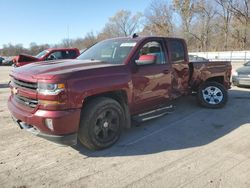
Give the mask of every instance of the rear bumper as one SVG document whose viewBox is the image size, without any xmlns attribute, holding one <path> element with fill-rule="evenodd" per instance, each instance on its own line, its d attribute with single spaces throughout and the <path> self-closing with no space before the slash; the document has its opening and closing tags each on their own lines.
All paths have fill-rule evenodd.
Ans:
<svg viewBox="0 0 250 188">
<path fill-rule="evenodd" d="M 38 136 L 57 143 L 64 145 L 72 145 L 76 144 L 77 140 L 77 133 L 79 125 L 80 117 L 80 109 L 60 111 L 54 111 L 38 110 L 33 113 L 25 111 L 13 102 L 11 96 L 8 101 L 8 107 L 11 113 L 14 120 L 19 126 L 19 127 L 28 131 Z M 49 127 L 47 122 L 45 121 L 49 119 L 51 123 Z"/>
</svg>

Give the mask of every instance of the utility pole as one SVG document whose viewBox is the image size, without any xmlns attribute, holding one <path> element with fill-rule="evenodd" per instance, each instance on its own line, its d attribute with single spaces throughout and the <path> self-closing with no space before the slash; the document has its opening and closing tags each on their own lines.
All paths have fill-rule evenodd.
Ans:
<svg viewBox="0 0 250 188">
<path fill-rule="evenodd" d="M 70 47 L 70 43 L 69 34 L 69 23 L 67 26 L 67 41 L 68 45 L 67 43 L 68 47 Z"/>
</svg>

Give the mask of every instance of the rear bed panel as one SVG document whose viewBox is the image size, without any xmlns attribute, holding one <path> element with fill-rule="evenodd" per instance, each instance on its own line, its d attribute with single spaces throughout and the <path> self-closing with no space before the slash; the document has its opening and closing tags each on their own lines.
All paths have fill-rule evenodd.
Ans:
<svg viewBox="0 0 250 188">
<path fill-rule="evenodd" d="M 212 61 L 208 62 L 191 62 L 193 65 L 193 73 L 190 82 L 192 88 L 197 89 L 201 83 L 209 79 L 216 77 L 223 77 L 223 82 L 222 84 L 228 89 L 230 88 L 231 82 L 230 84 L 231 72 L 232 67 L 230 61 Z"/>
</svg>

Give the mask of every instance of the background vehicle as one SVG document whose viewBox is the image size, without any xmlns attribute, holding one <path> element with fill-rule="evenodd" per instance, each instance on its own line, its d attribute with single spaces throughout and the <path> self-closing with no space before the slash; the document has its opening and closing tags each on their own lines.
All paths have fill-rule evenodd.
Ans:
<svg viewBox="0 0 250 188">
<path fill-rule="evenodd" d="M 12 66 L 13 64 L 13 57 L 9 57 L 11 58 L 6 58 L 2 63 L 2 65 L 7 66 Z"/>
<path fill-rule="evenodd" d="M 232 77 L 232 83 L 236 86 L 246 86 L 250 87 L 250 61 L 249 61 L 245 63 L 243 67 L 239 68 L 235 71 L 233 72 Z"/>
<path fill-rule="evenodd" d="M 205 58 L 197 56 L 198 55 L 188 55 L 189 57 L 189 62 L 209 62 L 209 60 Z"/>
<path fill-rule="evenodd" d="M 11 92 L 8 102 L 8 107 L 13 117 L 20 127 L 29 130 L 37 135 L 55 142 L 67 145 L 74 145 L 78 138 L 83 145 L 90 149 L 102 149 L 110 146 L 118 140 L 123 129 L 131 126 L 131 118 L 140 122 L 166 114 L 173 109 L 172 103 L 176 98 L 196 92 L 198 101 L 202 106 L 210 108 L 221 108 L 227 103 L 227 91 L 230 87 L 231 67 L 230 62 L 203 62 L 189 63 L 186 45 L 184 39 L 155 37 L 139 37 L 135 36 L 131 38 L 119 38 L 102 41 L 88 49 L 75 60 L 64 60 L 31 64 L 12 71 L 10 84 Z"/>
<path fill-rule="evenodd" d="M 26 54 L 21 54 L 13 59 L 13 61 L 16 67 L 18 67 L 31 63 L 35 62 L 52 60 L 65 59 L 74 59 L 80 55 L 80 51 L 76 48 L 51 48 L 41 52 L 35 56 L 25 55 Z"/>
<path fill-rule="evenodd" d="M 5 57 L 3 58 L 2 56 L 2 62 L 0 59 L 0 65 L 6 66 L 10 66 L 13 65 L 13 57 Z"/>
<path fill-rule="evenodd" d="M 0 57 L 0 65 L 1 65 L 4 59 L 3 57 Z"/>
</svg>

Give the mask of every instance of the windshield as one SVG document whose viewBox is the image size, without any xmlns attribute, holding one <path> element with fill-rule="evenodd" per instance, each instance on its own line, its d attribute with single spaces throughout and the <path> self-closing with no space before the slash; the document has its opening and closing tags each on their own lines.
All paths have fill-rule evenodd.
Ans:
<svg viewBox="0 0 250 188">
<path fill-rule="evenodd" d="M 245 63 L 245 66 L 250 66 L 250 61 L 249 61 Z"/>
<path fill-rule="evenodd" d="M 135 40 L 129 39 L 116 39 L 112 40 L 108 40 L 100 42 L 88 49 L 80 55 L 77 59 L 84 60 L 98 60 L 113 64 L 122 64 L 132 49 L 136 44 Z"/>
<path fill-rule="evenodd" d="M 34 57 L 38 58 L 41 58 L 50 51 L 47 50 L 45 50 L 41 52 Z"/>
</svg>

